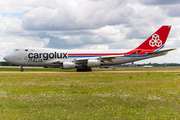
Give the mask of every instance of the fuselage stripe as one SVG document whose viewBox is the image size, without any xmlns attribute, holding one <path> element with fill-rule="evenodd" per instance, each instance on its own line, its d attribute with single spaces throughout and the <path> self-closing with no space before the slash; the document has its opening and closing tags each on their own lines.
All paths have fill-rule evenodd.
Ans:
<svg viewBox="0 0 180 120">
<path fill-rule="evenodd" d="M 68 55 L 68 57 L 99 57 L 104 56 L 106 55 Z"/>
<path fill-rule="evenodd" d="M 100 57 L 104 55 L 70 55 L 67 57 L 75 57 L 73 58 L 78 57 Z M 118 56 L 121 57 L 146 57 L 150 55 L 129 55 L 127 56 Z"/>
<path fill-rule="evenodd" d="M 109 55 L 124 55 L 124 53 L 79 53 L 75 54 L 73 53 L 69 53 L 68 56 L 72 56 L 70 55 L 74 56 L 78 55 L 77 56 L 81 55 L 79 56 L 84 55 L 102 55 L 100 56 Z"/>
</svg>

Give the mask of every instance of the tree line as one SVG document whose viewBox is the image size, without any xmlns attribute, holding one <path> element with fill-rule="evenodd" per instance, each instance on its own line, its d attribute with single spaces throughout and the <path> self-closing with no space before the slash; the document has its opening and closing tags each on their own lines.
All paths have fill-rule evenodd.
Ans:
<svg viewBox="0 0 180 120">
<path fill-rule="evenodd" d="M 16 65 L 8 62 L 0 62 L 0 66 L 18 66 L 20 65 Z"/>
</svg>

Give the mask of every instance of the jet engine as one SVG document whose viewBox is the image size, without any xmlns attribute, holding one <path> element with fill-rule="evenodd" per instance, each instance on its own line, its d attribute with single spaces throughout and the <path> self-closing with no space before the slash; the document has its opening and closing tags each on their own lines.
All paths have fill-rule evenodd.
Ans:
<svg viewBox="0 0 180 120">
<path fill-rule="evenodd" d="M 89 67 L 96 67 L 101 66 L 102 62 L 99 60 L 88 60 L 87 65 Z"/>
<path fill-rule="evenodd" d="M 61 68 L 66 69 L 71 69 L 76 67 L 76 64 L 73 62 L 63 62 L 63 67 Z"/>
</svg>

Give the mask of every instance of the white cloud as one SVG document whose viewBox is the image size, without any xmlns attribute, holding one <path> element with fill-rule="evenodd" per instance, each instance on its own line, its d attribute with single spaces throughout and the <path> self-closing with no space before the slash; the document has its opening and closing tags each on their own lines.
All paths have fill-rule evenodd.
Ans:
<svg viewBox="0 0 180 120">
<path fill-rule="evenodd" d="M 89 49 L 102 50 L 108 50 L 109 48 L 109 46 L 107 45 L 95 45 L 91 46 L 87 46 L 84 48 L 82 49 Z"/>
<path fill-rule="evenodd" d="M 21 20 L 18 19 L 14 17 L 10 18 L 6 17 L 2 17 L 0 14 L 0 30 L 1 32 L 0 33 L 1 35 L 6 34 L 22 34 L 20 33 L 24 32 L 24 30 L 21 26 Z"/>
<path fill-rule="evenodd" d="M 46 0 L 1 0 L 0 9 L 0 13 L 23 13 L 27 12 L 32 9 L 39 6 L 44 6 L 50 8 L 54 8 L 58 7 L 57 1 L 55 0 L 50 0 L 52 1 Z"/>
<path fill-rule="evenodd" d="M 139 0 L 140 2 L 141 3 L 142 3 L 146 5 L 167 5 L 176 4 L 180 4 L 180 1 L 178 0 Z"/>
<path fill-rule="evenodd" d="M 128 6 L 124 3 L 120 4 L 116 3 L 112 4 L 113 3 L 109 4 L 111 2 L 108 0 L 103 1 L 99 1 L 79 0 L 66 0 L 68 1 L 63 1 L 59 2 L 59 6 L 55 9 L 49 8 L 43 7 L 45 6 L 35 8 L 33 9 L 24 16 L 22 22 L 23 28 L 27 30 L 71 30 L 90 29 L 94 29 L 102 27 L 108 25 L 129 24 L 130 20 L 130 15 L 132 14 L 133 10 L 132 8 Z"/>
<path fill-rule="evenodd" d="M 106 26 L 98 29 L 90 30 L 70 31 L 72 32 L 67 31 L 62 32 L 54 31 L 56 32 L 50 31 L 46 33 L 50 36 L 54 36 L 54 38 L 50 39 L 50 43 L 53 44 L 57 44 L 57 42 L 61 43 L 62 45 L 62 42 L 67 49 L 68 47 L 68 46 L 72 48 L 83 48 L 81 47 L 86 46 L 91 45 L 91 46 L 99 44 L 103 45 L 106 44 L 110 44 L 118 42 L 120 42 L 124 41 L 125 37 L 125 30 L 122 30 L 117 27 L 119 26 Z M 59 49 L 60 49 L 64 46 L 58 45 Z M 72 47 L 73 46 L 75 47 Z"/>
</svg>

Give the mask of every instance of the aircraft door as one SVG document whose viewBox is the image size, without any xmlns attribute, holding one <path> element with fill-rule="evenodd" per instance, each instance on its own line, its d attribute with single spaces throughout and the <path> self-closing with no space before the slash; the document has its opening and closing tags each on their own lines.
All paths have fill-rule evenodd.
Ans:
<svg viewBox="0 0 180 120">
<path fill-rule="evenodd" d="M 24 62 L 25 64 L 28 63 L 28 49 L 25 49 L 24 58 Z"/>
<path fill-rule="evenodd" d="M 17 51 L 16 54 L 16 61 L 19 65 L 23 65 L 25 62 L 25 51 Z"/>
</svg>

